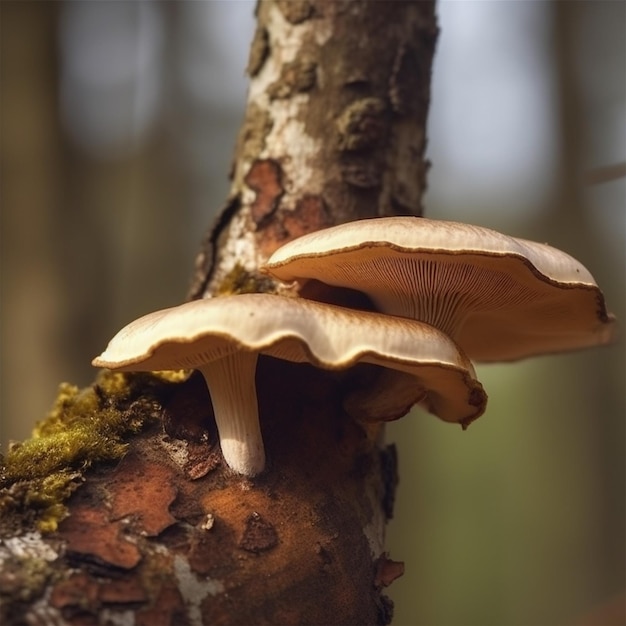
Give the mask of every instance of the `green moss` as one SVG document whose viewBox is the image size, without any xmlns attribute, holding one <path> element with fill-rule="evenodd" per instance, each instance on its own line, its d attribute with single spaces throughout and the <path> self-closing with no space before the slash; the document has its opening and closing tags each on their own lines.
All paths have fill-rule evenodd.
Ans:
<svg viewBox="0 0 626 626">
<path fill-rule="evenodd" d="M 253 293 L 270 293 L 275 292 L 274 282 L 268 278 L 248 271 L 241 265 L 238 262 L 226 276 L 218 287 L 216 295 L 220 296 Z"/>
<path fill-rule="evenodd" d="M 159 416 L 160 406 L 156 393 L 159 386 L 164 384 L 164 379 L 147 374 L 129 375 L 104 371 L 97 377 L 94 385 L 84 389 L 65 383 L 61 384 L 57 398 L 47 417 L 35 426 L 32 438 L 12 445 L 4 458 L 0 458 L 0 514 L 21 512 L 43 532 L 54 531 L 65 514 L 64 500 L 79 486 L 83 471 L 98 461 L 112 461 L 120 458 L 127 449 L 126 439 L 129 435 L 139 432 L 146 422 Z"/>
<path fill-rule="evenodd" d="M 193 370 L 169 370 L 165 371 L 161 371 L 153 372 L 152 375 L 158 379 L 171 383 L 180 383 L 184 382 L 188 380 Z"/>
</svg>

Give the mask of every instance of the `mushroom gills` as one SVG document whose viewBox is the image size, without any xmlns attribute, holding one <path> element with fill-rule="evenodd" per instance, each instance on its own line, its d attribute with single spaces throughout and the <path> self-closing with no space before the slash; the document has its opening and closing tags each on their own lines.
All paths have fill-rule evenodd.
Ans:
<svg viewBox="0 0 626 626">
<path fill-rule="evenodd" d="M 428 323 L 450 336 L 470 358 L 477 361 L 506 361 L 612 343 L 615 337 L 615 318 L 607 310 L 603 295 L 590 272 L 578 261 L 566 253 L 548 245 L 508 236 L 489 229 L 460 223 L 404 216 L 372 218 L 338 225 L 296 238 L 276 250 L 261 269 L 282 281 L 298 281 L 304 294 L 308 280 L 321 281 L 336 288 L 359 290 L 369 297 L 378 311 Z"/>
</svg>

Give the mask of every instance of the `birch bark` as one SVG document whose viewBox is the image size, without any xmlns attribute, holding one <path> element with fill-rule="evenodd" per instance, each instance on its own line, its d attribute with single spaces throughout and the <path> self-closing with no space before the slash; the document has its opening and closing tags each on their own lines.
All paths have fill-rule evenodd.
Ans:
<svg viewBox="0 0 626 626">
<path fill-rule="evenodd" d="M 68 514 L 55 532 L 41 536 L 31 516 L 19 521 L 29 492 L 3 475 L 1 503 L 9 513 L 0 527 L 0 574 L 3 624 L 388 624 L 393 610 L 383 591 L 403 570 L 384 553 L 384 525 L 391 516 L 396 482 L 395 449 L 385 446 L 382 428 L 365 428 L 351 421 L 341 410 L 342 378 L 304 366 L 260 358 L 257 371 L 260 416 L 268 459 L 268 471 L 251 481 L 231 474 L 221 462 L 206 390 L 196 374 L 181 384 L 136 376 L 120 391 L 119 382 L 105 377 L 58 408 L 62 415 L 88 406 L 95 416 L 107 412 L 144 425 L 140 432 L 124 433 L 126 452 L 112 463 L 88 458 L 68 463 L 73 493 L 65 503 Z M 263 0 L 257 6 L 258 27 L 251 47 L 249 99 L 232 167 L 232 187 L 223 212 L 203 242 L 196 265 L 189 297 L 209 297 L 228 292 L 271 290 L 275 287 L 257 273 L 258 266 L 276 247 L 298 235 L 333 224 L 377 215 L 420 214 L 428 164 L 424 158 L 432 58 L 437 34 L 433 2 L 290 0 Z"/>
</svg>

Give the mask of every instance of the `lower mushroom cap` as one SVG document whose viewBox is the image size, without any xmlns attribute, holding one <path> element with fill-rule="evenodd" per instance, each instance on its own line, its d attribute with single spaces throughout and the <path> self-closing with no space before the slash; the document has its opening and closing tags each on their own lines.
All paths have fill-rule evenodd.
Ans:
<svg viewBox="0 0 626 626">
<path fill-rule="evenodd" d="M 428 410 L 447 421 L 460 422 L 477 417 L 485 410 L 486 396 L 469 360 L 449 337 L 429 325 L 407 319 L 374 313 L 351 310 L 301 299 L 265 294 L 247 294 L 191 302 L 145 316 L 128 325 L 113 338 L 104 353 L 93 361 L 93 365 L 127 371 L 184 368 L 206 369 L 206 364 L 228 358 L 237 352 L 260 353 L 295 362 L 307 362 L 324 369 L 339 370 L 364 362 L 405 373 L 404 381 L 419 391 L 415 397 L 429 397 Z"/>
</svg>

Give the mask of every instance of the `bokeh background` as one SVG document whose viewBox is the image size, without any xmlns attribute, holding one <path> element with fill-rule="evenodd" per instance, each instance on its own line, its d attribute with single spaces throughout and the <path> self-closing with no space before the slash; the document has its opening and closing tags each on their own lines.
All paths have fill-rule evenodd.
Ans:
<svg viewBox="0 0 626 626">
<path fill-rule="evenodd" d="M 60 381 L 88 385 L 95 375 L 89 363 L 119 327 L 142 313 L 183 300 L 201 237 L 226 197 L 230 162 L 245 103 L 247 53 L 254 26 L 253 1 L 155 2 L 26 2 L 0 1 L 1 283 L 0 446 L 25 437 L 50 406 Z M 544 626 L 623 623 L 614 611 L 625 603 L 625 422 L 625 330 L 616 346 L 477 369 L 490 397 L 488 412 L 465 433 L 417 412 L 390 426 L 387 437 L 399 446 L 401 482 L 387 541 L 392 558 L 406 562 L 406 575 L 391 586 L 398 625 L 467 626 Z M 467 221 L 561 247 L 585 263 L 602 286 L 612 311 L 626 324 L 626 178 L 614 176 L 626 158 L 626 3 L 603 1 L 506 2 L 465 0 L 439 3 L 441 33 L 434 70 L 428 153 L 433 164 L 425 204 L 428 217 Z"/>
</svg>

